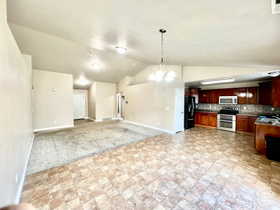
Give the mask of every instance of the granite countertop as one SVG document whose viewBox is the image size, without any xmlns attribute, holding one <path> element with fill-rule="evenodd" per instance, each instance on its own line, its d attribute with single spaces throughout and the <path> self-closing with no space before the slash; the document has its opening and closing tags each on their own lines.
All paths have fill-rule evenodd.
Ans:
<svg viewBox="0 0 280 210">
<path fill-rule="evenodd" d="M 256 117 L 260 115 L 260 113 L 252 112 L 248 113 L 239 113 L 236 115 L 242 115 L 251 116 L 255 116 Z"/>
<path fill-rule="evenodd" d="M 218 113 L 218 111 L 208 110 L 196 110 L 196 112 L 200 112 L 211 113 Z"/>
<path fill-rule="evenodd" d="M 267 125 L 280 127 L 280 120 L 278 119 L 269 118 L 265 117 L 259 117 L 255 122 L 256 125 Z"/>
<path fill-rule="evenodd" d="M 245 113 L 247 112 L 241 112 L 243 113 L 239 113 L 236 115 L 250 116 L 259 117 L 257 116 L 266 115 L 271 115 L 271 113 L 263 113 L 251 112 Z M 214 110 L 203 110 L 199 109 L 201 110 L 196 110 L 196 112 L 200 112 L 211 113 L 217 113 L 220 111 Z"/>
</svg>

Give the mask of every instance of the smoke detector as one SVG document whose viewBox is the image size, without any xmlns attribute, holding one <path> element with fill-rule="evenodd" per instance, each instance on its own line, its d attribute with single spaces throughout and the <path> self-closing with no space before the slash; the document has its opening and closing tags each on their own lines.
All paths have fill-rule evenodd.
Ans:
<svg viewBox="0 0 280 210">
<path fill-rule="evenodd" d="M 280 0 L 272 0 L 272 14 L 280 14 Z"/>
</svg>

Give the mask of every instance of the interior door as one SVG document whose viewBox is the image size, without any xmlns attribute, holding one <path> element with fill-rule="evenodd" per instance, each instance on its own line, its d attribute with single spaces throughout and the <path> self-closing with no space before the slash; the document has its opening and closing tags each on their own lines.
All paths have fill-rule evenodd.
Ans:
<svg viewBox="0 0 280 210">
<path fill-rule="evenodd" d="M 74 101 L 74 119 L 85 119 L 86 117 L 86 98 L 85 94 L 74 94 L 73 103 Z"/>
<path fill-rule="evenodd" d="M 175 94 L 175 132 L 185 131 L 184 130 L 184 97 L 184 88 L 177 88 Z"/>
</svg>

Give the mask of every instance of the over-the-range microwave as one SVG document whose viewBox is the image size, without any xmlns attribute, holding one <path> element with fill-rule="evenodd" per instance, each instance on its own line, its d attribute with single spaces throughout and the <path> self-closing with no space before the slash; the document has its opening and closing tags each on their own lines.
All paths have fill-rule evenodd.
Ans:
<svg viewBox="0 0 280 210">
<path fill-rule="evenodd" d="M 219 104 L 226 105 L 234 104 L 238 104 L 238 97 L 236 96 L 220 96 L 219 99 Z"/>
</svg>

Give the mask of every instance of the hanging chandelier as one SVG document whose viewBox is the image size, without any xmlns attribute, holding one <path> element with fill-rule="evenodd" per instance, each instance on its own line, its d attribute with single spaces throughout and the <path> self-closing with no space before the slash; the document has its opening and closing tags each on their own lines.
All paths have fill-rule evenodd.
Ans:
<svg viewBox="0 0 280 210">
<path fill-rule="evenodd" d="M 159 82 L 164 81 L 169 82 L 173 81 L 176 77 L 176 73 L 173 71 L 166 71 L 166 69 L 164 67 L 164 35 L 167 31 L 164 29 L 160 29 L 159 31 L 161 34 L 161 57 L 160 61 L 159 70 L 150 74 L 149 79 L 149 80 Z"/>
</svg>

